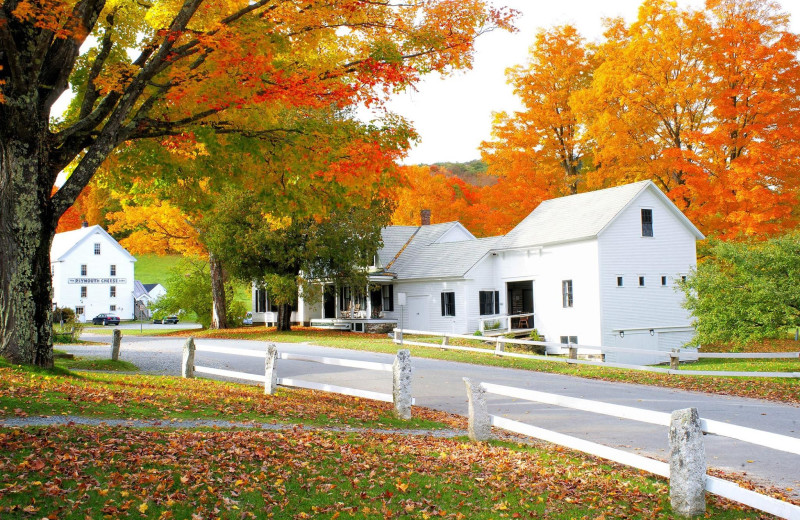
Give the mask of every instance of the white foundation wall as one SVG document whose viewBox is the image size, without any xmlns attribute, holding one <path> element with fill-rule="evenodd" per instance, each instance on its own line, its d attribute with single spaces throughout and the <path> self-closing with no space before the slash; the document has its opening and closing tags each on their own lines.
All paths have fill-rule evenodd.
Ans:
<svg viewBox="0 0 800 520">
<path fill-rule="evenodd" d="M 664 351 L 681 346 L 692 338 L 690 315 L 682 308 L 683 294 L 676 289 L 676 283 L 696 265 L 696 237 L 658 196 L 648 190 L 626 208 L 598 238 L 600 257 L 600 284 L 603 321 L 603 345 Z M 653 214 L 653 237 L 642 237 L 641 209 L 651 209 Z M 633 362 L 651 362 L 656 358 L 614 353 L 607 356 L 608 361 Z M 623 277 L 623 287 L 616 286 L 618 276 Z M 639 285 L 639 276 L 644 276 L 644 287 Z M 661 276 L 666 276 L 666 286 L 662 285 Z"/>
</svg>

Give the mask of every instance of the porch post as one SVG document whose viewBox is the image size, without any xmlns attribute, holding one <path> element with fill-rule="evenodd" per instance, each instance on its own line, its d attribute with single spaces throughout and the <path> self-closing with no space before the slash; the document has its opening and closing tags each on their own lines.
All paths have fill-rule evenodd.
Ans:
<svg viewBox="0 0 800 520">
<path fill-rule="evenodd" d="M 333 318 L 339 318 L 340 316 L 340 291 L 334 286 L 335 305 Z"/>
<path fill-rule="evenodd" d="M 366 290 L 366 317 L 367 319 L 371 319 L 372 315 L 371 302 L 371 294 L 370 289 L 368 283 Z"/>
</svg>

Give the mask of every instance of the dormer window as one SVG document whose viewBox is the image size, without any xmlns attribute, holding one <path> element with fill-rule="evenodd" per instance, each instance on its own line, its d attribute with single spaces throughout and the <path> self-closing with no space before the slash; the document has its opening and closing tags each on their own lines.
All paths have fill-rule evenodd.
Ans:
<svg viewBox="0 0 800 520">
<path fill-rule="evenodd" d="M 652 209 L 641 209 L 641 214 L 642 236 L 645 237 L 653 237 L 653 216 Z"/>
</svg>

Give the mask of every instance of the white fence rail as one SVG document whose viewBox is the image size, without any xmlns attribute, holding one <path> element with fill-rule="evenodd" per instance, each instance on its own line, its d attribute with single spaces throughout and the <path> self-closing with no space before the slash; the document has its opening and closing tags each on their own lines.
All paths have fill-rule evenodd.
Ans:
<svg viewBox="0 0 800 520">
<path fill-rule="evenodd" d="M 490 425 L 520 434 L 526 435 L 577 450 L 669 478 L 680 478 L 672 474 L 669 464 L 585 440 L 494 415 L 488 414 L 483 394 L 487 392 L 501 396 L 559 406 L 653 424 L 674 427 L 673 414 L 630 407 L 487 383 L 477 384 L 465 378 L 470 404 L 470 437 L 476 440 L 486 440 L 489 431 L 479 425 Z M 706 491 L 760 510 L 782 518 L 800 520 L 800 507 L 780 500 L 745 489 L 732 482 L 706 475 L 703 485 Z M 794 454 L 800 456 L 800 439 L 705 419 L 698 418 L 697 424 L 702 432 L 728 437 Z M 671 459 L 679 447 L 672 446 Z M 705 461 L 702 460 L 702 472 L 705 473 Z M 672 504 L 677 507 L 682 501 L 678 500 Z"/>
<path fill-rule="evenodd" d="M 776 358 L 791 358 L 798 357 L 798 353 L 789 353 L 777 355 L 764 355 L 760 354 L 744 356 L 707 353 L 702 354 L 690 349 L 676 349 L 670 352 L 620 347 L 592 346 L 536 341 L 502 337 L 488 337 L 414 330 L 394 328 L 394 340 L 396 344 L 482 353 L 508 357 L 617 368 L 675 375 L 733 377 L 776 378 L 800 378 L 800 372 L 713 371 L 689 370 L 679 370 L 679 361 L 695 361 L 699 358 L 729 357 Z M 581 359 L 577 359 L 578 355 L 590 355 L 605 354 L 609 352 L 624 352 L 644 354 L 654 358 L 658 362 L 670 362 L 671 368 Z M 541 346 L 545 347 L 545 355 L 508 352 L 504 349 L 506 344 L 516 345 Z M 484 342 L 488 345 L 494 345 L 494 348 L 467 347 L 449 344 L 449 340 L 455 338 L 465 339 Z M 408 340 L 406 336 L 442 337 L 441 343 L 433 343 L 426 341 Z M 569 354 L 568 358 L 557 356 L 565 351 Z"/>
<path fill-rule="evenodd" d="M 396 415 L 407 420 L 411 417 L 411 407 L 415 401 L 411 395 L 411 375 L 410 356 L 407 350 L 398 351 L 394 364 L 388 364 L 348 359 L 285 353 L 278 353 L 275 344 L 269 344 L 265 351 L 212 346 L 196 346 L 193 338 L 189 338 L 184 346 L 182 370 L 183 377 L 191 378 L 198 373 L 259 382 L 264 384 L 266 394 L 273 394 L 277 384 L 295 387 L 336 393 L 386 402 L 394 403 Z M 393 373 L 393 392 L 390 394 L 290 378 L 279 378 L 277 374 L 277 359 L 318 363 L 320 364 Z M 261 375 L 194 365 L 194 359 L 197 352 L 204 353 L 215 353 L 239 356 L 246 356 L 264 359 L 265 373 Z"/>
</svg>

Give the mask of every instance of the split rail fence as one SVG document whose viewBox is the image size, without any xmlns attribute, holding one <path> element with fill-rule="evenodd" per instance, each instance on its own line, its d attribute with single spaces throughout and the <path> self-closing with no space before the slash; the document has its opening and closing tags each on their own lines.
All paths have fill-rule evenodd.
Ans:
<svg viewBox="0 0 800 520">
<path fill-rule="evenodd" d="M 785 519 L 800 520 L 800 507 L 793 504 L 748 490 L 730 481 L 707 475 L 701 434 L 692 436 L 685 417 L 694 416 L 697 430 L 703 433 L 723 436 L 782 451 L 800 456 L 800 439 L 711 420 L 699 418 L 696 409 L 678 410 L 672 414 L 630 407 L 487 383 L 480 383 L 464 378 L 468 393 L 470 438 L 479 441 L 488 440 L 492 426 L 580 451 L 668 478 L 670 483 L 673 510 L 680 514 L 691 515 L 698 514 L 697 510 L 680 511 L 688 501 L 683 495 L 687 490 L 702 499 L 702 508 L 705 508 L 704 490 Z M 670 427 L 670 464 L 646 457 L 488 413 L 485 397 L 486 393 L 517 399 L 558 406 L 653 424 Z M 692 447 L 696 452 L 686 455 L 687 446 L 680 444 L 693 437 L 700 445 Z M 698 487 L 692 491 L 691 472 L 702 477 L 696 480 Z"/>
<path fill-rule="evenodd" d="M 800 378 L 800 372 L 709 371 L 691 370 L 679 370 L 680 361 L 695 361 L 699 358 L 800 358 L 800 352 L 759 354 L 737 354 L 699 353 L 692 349 L 675 349 L 669 352 L 619 347 L 593 346 L 524 340 L 500 336 L 491 338 L 478 336 L 403 329 L 395 328 L 394 333 L 394 344 L 409 345 L 460 351 L 474 352 L 509 357 L 565 363 L 618 368 L 676 375 L 769 378 Z M 609 352 L 626 352 L 651 356 L 658 362 L 670 362 L 670 368 L 582 359 L 578 359 L 578 355 L 603 355 Z M 545 348 L 545 355 L 529 354 L 505 351 L 506 345 L 536 346 Z M 451 345 L 450 340 L 457 338 L 494 344 L 494 349 Z M 426 341 L 409 340 L 406 336 L 441 337 L 441 343 Z M 564 351 L 568 352 L 568 357 L 558 356 Z"/>
<path fill-rule="evenodd" d="M 416 402 L 411 395 L 411 359 L 408 350 L 399 350 L 393 364 L 389 364 L 340 358 L 304 355 L 278 352 L 275 344 L 269 344 L 265 350 L 242 349 L 225 347 L 196 345 L 192 337 L 184 344 L 182 374 L 183 378 L 191 378 L 198 373 L 258 382 L 264 384 L 266 394 L 274 394 L 277 385 L 336 393 L 380 401 L 394 403 L 396 416 L 406 419 L 411 419 L 411 406 Z M 393 390 L 391 394 L 297 379 L 278 377 L 277 363 L 278 359 L 317 363 L 332 366 L 337 366 L 393 373 Z M 253 357 L 264 359 L 265 367 L 264 375 L 235 371 L 195 365 L 195 353 L 213 353 Z"/>
</svg>

